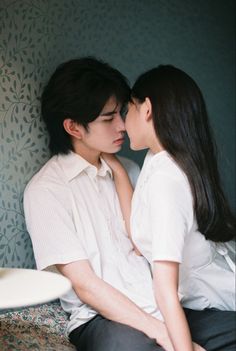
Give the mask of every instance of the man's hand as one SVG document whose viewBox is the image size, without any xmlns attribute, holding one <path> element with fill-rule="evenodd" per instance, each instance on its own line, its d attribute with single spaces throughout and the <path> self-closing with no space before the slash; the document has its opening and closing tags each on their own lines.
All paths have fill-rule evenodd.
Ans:
<svg viewBox="0 0 236 351">
<path fill-rule="evenodd" d="M 193 342 L 193 347 L 194 351 L 206 351 L 206 349 L 205 349 L 199 345 Z"/>
<path fill-rule="evenodd" d="M 158 345 L 159 345 L 166 351 L 174 351 L 174 348 L 170 339 L 166 326 L 163 322 L 157 321 L 158 323 L 158 327 L 157 325 L 155 339 Z M 202 351 L 200 350 L 195 350 L 198 351 Z"/>
</svg>

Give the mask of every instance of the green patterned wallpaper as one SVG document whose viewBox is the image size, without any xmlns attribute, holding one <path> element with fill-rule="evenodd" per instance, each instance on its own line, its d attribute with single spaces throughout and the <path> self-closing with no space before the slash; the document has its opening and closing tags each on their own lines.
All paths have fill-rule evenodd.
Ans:
<svg viewBox="0 0 236 351">
<path fill-rule="evenodd" d="M 235 190 L 232 180 L 235 175 L 235 164 L 234 91 L 235 87 L 234 72 L 234 51 L 232 47 L 234 40 L 234 17 L 235 8 L 234 1 L 208 0 L 145 0 L 17 0 L 0 0 L 0 180 L 0 266 L 33 267 L 34 261 L 30 240 L 25 227 L 22 205 L 22 194 L 26 183 L 48 158 L 47 137 L 40 115 L 40 106 L 39 101 L 43 85 L 57 65 L 61 62 L 78 56 L 93 55 L 102 58 L 122 70 L 132 82 L 139 73 L 155 65 L 162 63 L 172 63 L 184 69 L 198 81 L 206 97 L 213 124 L 220 147 L 220 158 L 227 191 L 233 204 Z M 122 153 L 131 157 L 141 164 L 145 153 L 134 153 L 129 150 L 127 142 Z"/>
</svg>

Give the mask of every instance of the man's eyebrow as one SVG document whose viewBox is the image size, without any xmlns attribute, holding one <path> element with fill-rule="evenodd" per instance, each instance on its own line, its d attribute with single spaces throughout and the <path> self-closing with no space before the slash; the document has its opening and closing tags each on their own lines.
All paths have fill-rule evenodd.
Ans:
<svg viewBox="0 0 236 351">
<path fill-rule="evenodd" d="M 110 116 L 116 113 L 117 111 L 118 104 L 117 104 L 112 111 L 109 111 L 101 113 L 100 116 Z"/>
<path fill-rule="evenodd" d="M 108 116 L 112 115 L 117 112 L 116 109 L 116 107 L 114 110 L 106 112 L 100 114 L 100 116 Z"/>
</svg>

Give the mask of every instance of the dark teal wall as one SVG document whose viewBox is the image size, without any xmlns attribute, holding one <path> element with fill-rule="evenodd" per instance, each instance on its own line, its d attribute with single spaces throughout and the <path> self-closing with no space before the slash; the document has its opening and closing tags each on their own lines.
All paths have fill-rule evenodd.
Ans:
<svg viewBox="0 0 236 351">
<path fill-rule="evenodd" d="M 171 63 L 183 69 L 195 79 L 201 88 L 205 97 L 208 110 L 218 147 L 219 164 L 225 189 L 232 205 L 235 209 L 235 82 L 235 1 L 209 0 L 181 0 L 157 1 L 125 1 L 115 6 L 107 7 L 107 11 L 103 17 L 98 7 L 97 10 L 103 19 L 100 31 L 105 33 L 107 28 L 107 35 L 101 36 L 94 52 L 108 60 L 123 71 L 128 77 L 132 83 L 135 77 L 141 72 L 155 65 L 162 63 Z M 136 160 L 141 164 L 145 153 L 134 153 L 129 150 L 127 141 L 123 152 Z M 96 30 L 96 26 L 90 22 L 90 26 Z"/>
<path fill-rule="evenodd" d="M 118 68 L 133 82 L 137 75 L 155 65 L 162 63 L 170 63 L 183 69 L 195 79 L 202 90 L 206 100 L 210 118 L 218 146 L 219 163 L 225 190 L 233 207 L 236 208 L 235 197 L 235 66 L 235 0 L 105 0 L 78 0 L 76 1 L 58 1 L 65 4 L 62 15 L 57 19 L 67 33 L 64 43 L 57 38 L 61 45 L 62 55 L 65 59 L 80 55 L 95 55 L 104 59 Z M 142 164 L 144 152 L 134 153 L 129 150 L 128 140 L 121 154 L 128 155 Z M 50 10 L 51 15 L 53 11 L 53 5 Z M 57 56 L 56 61 L 60 61 Z"/>
<path fill-rule="evenodd" d="M 43 59 L 45 80 L 59 62 L 70 58 L 85 55 L 94 55 L 104 59 L 118 68 L 133 82 L 137 75 L 155 65 L 162 63 L 170 63 L 183 69 L 197 81 L 204 94 L 218 146 L 219 161 L 222 177 L 226 192 L 232 204 L 236 209 L 235 194 L 235 60 L 235 0 L 91 0 L 34 0 L 30 2 L 24 0 L 14 1 L 0 0 L 0 4 L 5 4 L 12 13 L 18 11 L 25 14 L 19 27 L 23 29 L 23 23 L 32 21 L 31 37 L 38 40 L 40 31 L 44 38 L 36 44 L 41 48 L 40 52 Z M 134 153 L 129 150 L 127 142 L 122 152 L 142 164 L 144 152 Z"/>
<path fill-rule="evenodd" d="M 95 55 L 117 67 L 128 77 L 131 83 L 141 72 L 161 63 L 170 63 L 183 69 L 195 79 L 203 91 L 218 144 L 220 168 L 226 192 L 235 209 L 235 48 L 235 25 L 234 21 L 235 9 L 234 0 L 44 0 L 0 0 L 0 190 L 0 266 L 34 267 L 34 258 L 28 234 L 25 226 L 22 199 L 23 190 L 27 182 L 49 157 L 47 136 L 40 117 L 40 96 L 44 85 L 57 65 L 62 62 L 78 56 Z M 142 164 L 144 153 L 134 153 L 129 150 L 127 142 L 122 152 Z"/>
<path fill-rule="evenodd" d="M 171 63 L 184 70 L 196 80 L 203 92 L 217 143 L 220 169 L 225 190 L 235 210 L 235 179 L 235 59 L 235 1 L 209 0 L 198 1 L 194 0 L 179 1 L 173 0 L 171 1 L 154 1 L 140 2 L 132 16 L 132 0 L 129 9 L 130 19 L 125 40 L 120 31 L 118 34 L 123 45 L 122 56 L 118 58 L 112 58 L 111 61 L 123 70 L 131 80 L 141 72 L 155 65 L 162 63 Z M 128 142 L 124 151 L 141 163 L 143 158 L 143 153 L 135 154 L 128 151 Z"/>
</svg>

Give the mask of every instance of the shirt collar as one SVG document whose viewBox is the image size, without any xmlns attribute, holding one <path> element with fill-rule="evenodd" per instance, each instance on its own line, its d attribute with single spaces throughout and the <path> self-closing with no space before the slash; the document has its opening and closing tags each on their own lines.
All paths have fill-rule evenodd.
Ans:
<svg viewBox="0 0 236 351">
<path fill-rule="evenodd" d="M 106 176 L 107 171 L 110 175 L 112 178 L 112 172 L 110 168 L 102 158 L 101 159 L 101 166 L 98 170 L 95 166 L 91 164 L 78 154 L 75 153 L 71 151 L 69 154 L 65 155 L 61 154 L 57 156 L 58 160 L 59 163 L 62 169 L 68 180 L 69 181 L 70 181 L 84 171 L 90 176 L 94 178 L 98 175 L 103 177 Z"/>
<path fill-rule="evenodd" d="M 113 177 L 113 174 L 111 169 L 107 164 L 102 158 L 100 158 L 101 162 L 101 166 L 97 173 L 100 176 L 106 176 L 106 173 L 109 173 L 110 176 Z"/>
</svg>

